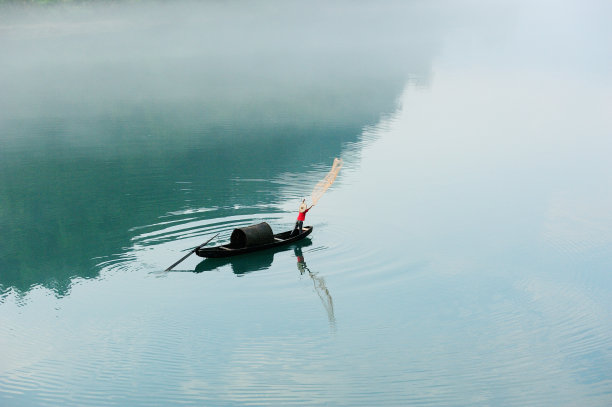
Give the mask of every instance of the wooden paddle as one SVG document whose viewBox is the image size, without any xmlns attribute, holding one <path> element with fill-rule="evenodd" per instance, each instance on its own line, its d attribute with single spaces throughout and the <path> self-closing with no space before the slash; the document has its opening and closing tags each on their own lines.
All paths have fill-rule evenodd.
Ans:
<svg viewBox="0 0 612 407">
<path fill-rule="evenodd" d="M 218 232 L 217 234 L 204 243 L 196 247 L 190 251 L 190 252 L 175 263 L 166 269 L 165 271 L 169 271 L 180 263 L 192 254 L 194 253 L 200 248 L 204 246 L 210 242 L 212 240 L 220 234 Z"/>
</svg>

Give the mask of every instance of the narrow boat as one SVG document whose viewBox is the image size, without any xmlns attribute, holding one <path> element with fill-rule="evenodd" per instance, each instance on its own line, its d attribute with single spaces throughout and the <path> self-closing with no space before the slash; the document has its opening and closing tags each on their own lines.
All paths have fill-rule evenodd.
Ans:
<svg viewBox="0 0 612 407">
<path fill-rule="evenodd" d="M 200 257 L 213 258 L 221 258 L 234 256 L 274 248 L 301 240 L 310 234 L 313 230 L 313 226 L 304 226 L 302 232 L 292 236 L 292 230 L 287 231 L 277 234 L 273 234 L 271 227 L 265 221 L 259 224 L 241 228 L 234 229 L 230 238 L 230 243 L 228 244 L 209 248 L 203 247 L 196 249 L 195 253 Z"/>
</svg>

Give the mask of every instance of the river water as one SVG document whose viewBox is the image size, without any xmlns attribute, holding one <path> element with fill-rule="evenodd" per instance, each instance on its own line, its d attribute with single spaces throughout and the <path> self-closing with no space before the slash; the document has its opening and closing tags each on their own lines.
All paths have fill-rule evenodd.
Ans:
<svg viewBox="0 0 612 407">
<path fill-rule="evenodd" d="M 423 405 L 439 406 L 610 405 L 612 401 L 612 73 L 610 6 L 607 2 L 486 2 L 292 3 L 271 1 L 251 3 L 148 3 L 0 8 L 0 231 L 0 405 L 5 406 L 273 405 L 388 406 Z M 305 218 L 315 228 L 309 239 L 285 249 L 216 262 L 191 256 L 171 272 L 162 271 L 191 248 L 220 233 L 209 245 L 225 243 L 234 228 L 265 221 L 277 232 L 293 227 L 299 203 L 330 168 L 335 156 L 345 163 L 335 183 Z"/>
</svg>

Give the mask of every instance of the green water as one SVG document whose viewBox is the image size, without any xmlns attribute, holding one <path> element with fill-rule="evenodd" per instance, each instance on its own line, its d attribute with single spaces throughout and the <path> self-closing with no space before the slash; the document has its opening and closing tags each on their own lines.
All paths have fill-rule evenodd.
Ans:
<svg viewBox="0 0 612 407">
<path fill-rule="evenodd" d="M 0 231 L 0 402 L 1 406 L 110 405 L 383 405 L 607 405 L 612 402 L 612 277 L 611 111 L 612 101 L 609 7 L 605 2 L 579 3 L 428 4 L 417 2 L 300 5 L 285 2 L 141 4 L 106 4 L 0 8 Z M 335 156 L 345 161 L 337 181 L 306 218 L 315 232 L 300 244 L 229 260 L 204 260 L 193 255 L 171 272 L 162 271 L 192 248 L 218 233 L 211 246 L 227 242 L 233 228 L 267 221 L 276 233 L 293 227 L 299 203 L 329 169 Z"/>
</svg>

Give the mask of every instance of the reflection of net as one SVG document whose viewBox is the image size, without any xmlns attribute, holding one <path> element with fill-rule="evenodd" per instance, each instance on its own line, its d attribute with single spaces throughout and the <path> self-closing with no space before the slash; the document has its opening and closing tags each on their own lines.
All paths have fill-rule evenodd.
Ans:
<svg viewBox="0 0 612 407">
<path fill-rule="evenodd" d="M 329 322 L 332 327 L 335 327 L 335 318 L 332 298 L 326 286 L 323 278 L 316 275 L 308 270 L 310 277 L 312 278 L 314 287 L 323 304 L 323 305 L 327 312 Z"/>
<path fill-rule="evenodd" d="M 342 166 L 342 159 L 335 158 L 333 163 L 332 168 L 325 178 L 318 183 L 313 190 L 311 197 L 313 205 L 316 204 L 321 197 L 332 184 L 335 180 Z"/>
</svg>

